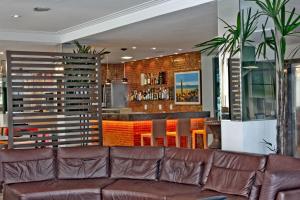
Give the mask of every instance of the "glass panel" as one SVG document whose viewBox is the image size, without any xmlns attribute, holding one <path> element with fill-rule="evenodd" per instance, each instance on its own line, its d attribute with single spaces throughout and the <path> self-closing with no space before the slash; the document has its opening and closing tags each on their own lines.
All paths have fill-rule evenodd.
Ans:
<svg viewBox="0 0 300 200">
<path fill-rule="evenodd" d="M 265 22 L 265 19 L 259 17 L 256 30 L 248 39 L 254 41 L 250 43 L 246 43 L 241 47 L 242 57 L 241 70 L 242 92 L 242 120 L 249 120 L 272 119 L 276 118 L 276 78 L 275 67 L 274 54 L 273 50 L 269 49 L 267 51 L 267 58 L 265 58 L 261 55 L 256 54 L 257 49 L 262 37 L 261 25 Z M 247 20 L 249 9 L 251 8 L 252 15 L 256 13 L 259 9 L 254 2 L 249 2 L 242 0 L 240 2 L 242 19 L 243 17 L 245 22 L 241 22 L 245 24 Z M 272 24 L 268 24 L 267 27 L 272 27 Z"/>
</svg>

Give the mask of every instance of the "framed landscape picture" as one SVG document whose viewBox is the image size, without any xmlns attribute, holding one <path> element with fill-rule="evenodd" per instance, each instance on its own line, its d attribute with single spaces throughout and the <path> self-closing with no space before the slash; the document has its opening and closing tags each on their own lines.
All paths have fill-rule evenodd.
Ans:
<svg viewBox="0 0 300 200">
<path fill-rule="evenodd" d="M 180 72 L 174 73 L 175 87 L 175 104 L 200 104 L 201 102 L 200 80 L 200 71 L 189 71 L 187 72 Z"/>
</svg>

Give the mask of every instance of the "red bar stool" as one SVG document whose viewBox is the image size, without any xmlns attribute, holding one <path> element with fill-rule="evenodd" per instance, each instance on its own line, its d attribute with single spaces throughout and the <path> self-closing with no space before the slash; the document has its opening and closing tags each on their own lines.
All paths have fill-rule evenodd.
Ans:
<svg viewBox="0 0 300 200">
<path fill-rule="evenodd" d="M 202 119 L 191 119 L 191 123 L 192 139 L 192 148 L 195 149 L 196 147 L 196 141 L 197 135 L 201 135 L 202 136 L 204 149 L 206 149 L 208 148 L 207 139 L 207 134 L 205 124 L 205 120 L 204 118 Z"/>
<path fill-rule="evenodd" d="M 141 136 L 141 146 L 144 146 L 144 139 L 146 138 L 150 138 L 151 147 L 152 146 L 159 146 L 157 139 L 162 138 L 163 140 L 163 146 L 165 146 L 167 145 L 166 130 L 166 120 L 164 119 L 155 119 L 151 121 L 153 122 L 152 123 L 151 132 L 149 133 L 142 133 Z"/>
</svg>

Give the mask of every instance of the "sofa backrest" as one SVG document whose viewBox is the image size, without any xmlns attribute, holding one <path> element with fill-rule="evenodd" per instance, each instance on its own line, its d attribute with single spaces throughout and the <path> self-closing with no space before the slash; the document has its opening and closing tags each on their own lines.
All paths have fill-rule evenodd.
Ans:
<svg viewBox="0 0 300 200">
<path fill-rule="evenodd" d="M 22 149 L 0 150 L 0 157 L 1 165 L 0 170 L 2 182 L 5 184 L 27 182 L 42 181 L 55 179 L 55 170 L 54 157 L 53 150 L 49 148 L 43 149 Z"/>
<path fill-rule="evenodd" d="M 300 170 L 300 159 L 295 158 L 286 156 L 271 154 L 273 155 L 269 155 L 266 169 L 267 171 L 271 171 L 294 170 Z"/>
<path fill-rule="evenodd" d="M 158 178 L 158 174 L 161 161 L 164 155 L 164 147 L 111 147 L 110 150 L 111 178 L 121 178 L 155 180 Z"/>
<path fill-rule="evenodd" d="M 74 179 L 93 178 L 97 178 L 108 177 L 109 159 L 109 147 L 93 146 L 89 146 L 87 147 L 73 147 L 59 148 L 57 152 L 58 179 Z"/>
<path fill-rule="evenodd" d="M 286 156 L 278 155 L 269 155 L 265 174 L 262 187 L 262 191 L 260 195 L 260 200 L 269 199 L 275 199 L 278 192 L 285 190 L 299 188 L 300 186 L 300 181 L 299 183 L 300 175 L 300 159 L 295 158 Z"/>
<path fill-rule="evenodd" d="M 211 166 L 204 188 L 206 189 L 213 190 L 220 192 L 225 193 L 249 197 L 253 187 L 257 174 L 264 172 L 266 163 L 266 158 L 265 156 L 242 153 L 220 151 L 216 151 L 213 153 L 213 157 L 210 164 Z M 258 196 L 258 194 L 255 195 Z"/>
<path fill-rule="evenodd" d="M 209 159 L 211 156 L 213 151 L 209 150 L 195 149 L 173 148 L 166 148 L 165 153 L 160 172 L 160 180 L 178 183 L 191 184 L 196 185 L 203 184 L 203 180 L 202 178 Z"/>
</svg>

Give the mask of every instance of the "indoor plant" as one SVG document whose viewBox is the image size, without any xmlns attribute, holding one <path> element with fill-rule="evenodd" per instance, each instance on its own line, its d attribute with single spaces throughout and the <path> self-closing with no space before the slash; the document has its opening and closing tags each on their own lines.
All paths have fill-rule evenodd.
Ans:
<svg viewBox="0 0 300 200">
<path fill-rule="evenodd" d="M 199 47 L 201 53 L 207 52 L 209 54 L 213 53 L 216 51 L 224 57 L 226 53 L 229 53 L 229 57 L 233 57 L 236 53 L 240 52 L 241 47 L 248 43 L 254 43 L 249 38 L 257 28 L 258 21 L 265 17 L 266 21 L 262 26 L 262 35 L 261 40 L 257 48 L 257 55 L 260 56 L 266 57 L 267 48 L 274 50 L 276 58 L 276 73 L 277 71 L 276 82 L 277 118 L 277 147 L 279 152 L 283 154 L 292 154 L 288 150 L 288 145 L 286 140 L 288 132 L 287 129 L 287 97 L 286 93 L 287 89 L 287 78 L 284 72 L 284 62 L 286 57 L 287 47 L 286 41 L 288 37 L 294 36 L 298 34 L 297 30 L 300 26 L 300 16 L 296 13 L 296 9 L 294 8 L 290 11 L 286 11 L 286 5 L 291 0 L 245 0 L 255 2 L 261 10 L 252 15 L 251 13 L 251 9 L 248 10 L 245 19 L 243 12 L 237 16 L 237 25 L 230 25 L 222 20 L 226 24 L 225 29 L 227 30 L 223 36 L 216 37 L 206 42 L 196 45 L 196 47 Z M 269 20 L 273 22 L 274 28 L 267 31 L 266 26 Z M 296 54 L 299 51 L 300 47 L 294 49 L 292 56 Z"/>
</svg>

